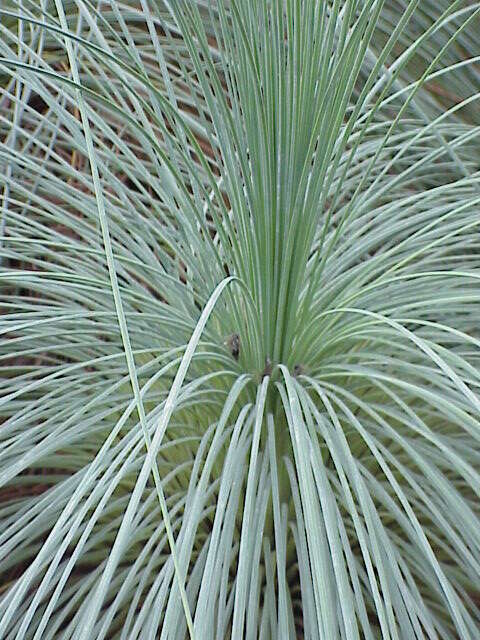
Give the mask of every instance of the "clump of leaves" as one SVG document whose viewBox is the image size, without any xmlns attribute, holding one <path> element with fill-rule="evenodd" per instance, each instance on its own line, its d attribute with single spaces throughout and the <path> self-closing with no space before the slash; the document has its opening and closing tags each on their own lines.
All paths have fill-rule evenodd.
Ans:
<svg viewBox="0 0 480 640">
<path fill-rule="evenodd" d="M 141 639 L 225 638 L 386 639 L 472 639 L 479 638 L 480 514 L 480 341 L 479 4 L 446 0 L 217 0 L 6 0 L 0 8 L 1 323 L 0 474 L 0 638 Z"/>
</svg>

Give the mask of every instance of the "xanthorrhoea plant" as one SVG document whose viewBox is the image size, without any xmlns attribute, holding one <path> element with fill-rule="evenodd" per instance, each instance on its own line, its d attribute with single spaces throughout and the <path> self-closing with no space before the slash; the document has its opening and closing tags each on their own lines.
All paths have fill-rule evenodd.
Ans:
<svg viewBox="0 0 480 640">
<path fill-rule="evenodd" d="M 456 0 L 189 0 L 6 0 L 0 10 L 0 121 L 2 300 L 0 470 L 0 638 L 145 639 L 304 638 L 311 640 L 479 638 L 480 496 L 480 345 L 479 4 Z"/>
</svg>

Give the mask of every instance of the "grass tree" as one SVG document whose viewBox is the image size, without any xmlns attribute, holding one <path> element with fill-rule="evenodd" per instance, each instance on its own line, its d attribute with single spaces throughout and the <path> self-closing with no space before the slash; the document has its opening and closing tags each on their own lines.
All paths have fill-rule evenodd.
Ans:
<svg viewBox="0 0 480 640">
<path fill-rule="evenodd" d="M 480 234 L 480 4 L 457 0 L 3 0 L 0 9 L 1 378 L 0 419 L 0 639 L 268 639 L 345 640 L 475 640 L 480 635 Z"/>
</svg>

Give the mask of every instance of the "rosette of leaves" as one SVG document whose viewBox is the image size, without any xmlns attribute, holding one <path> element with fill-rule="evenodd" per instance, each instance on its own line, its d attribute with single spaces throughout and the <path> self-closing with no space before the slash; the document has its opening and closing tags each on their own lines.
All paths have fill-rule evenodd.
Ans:
<svg viewBox="0 0 480 640">
<path fill-rule="evenodd" d="M 0 5 L 1 391 L 0 406 L 0 638 L 88 639 L 389 639 L 476 639 L 480 633 L 480 467 L 479 320 L 480 316 L 479 3 L 441 0 L 194 0 L 6 0 Z"/>
</svg>

